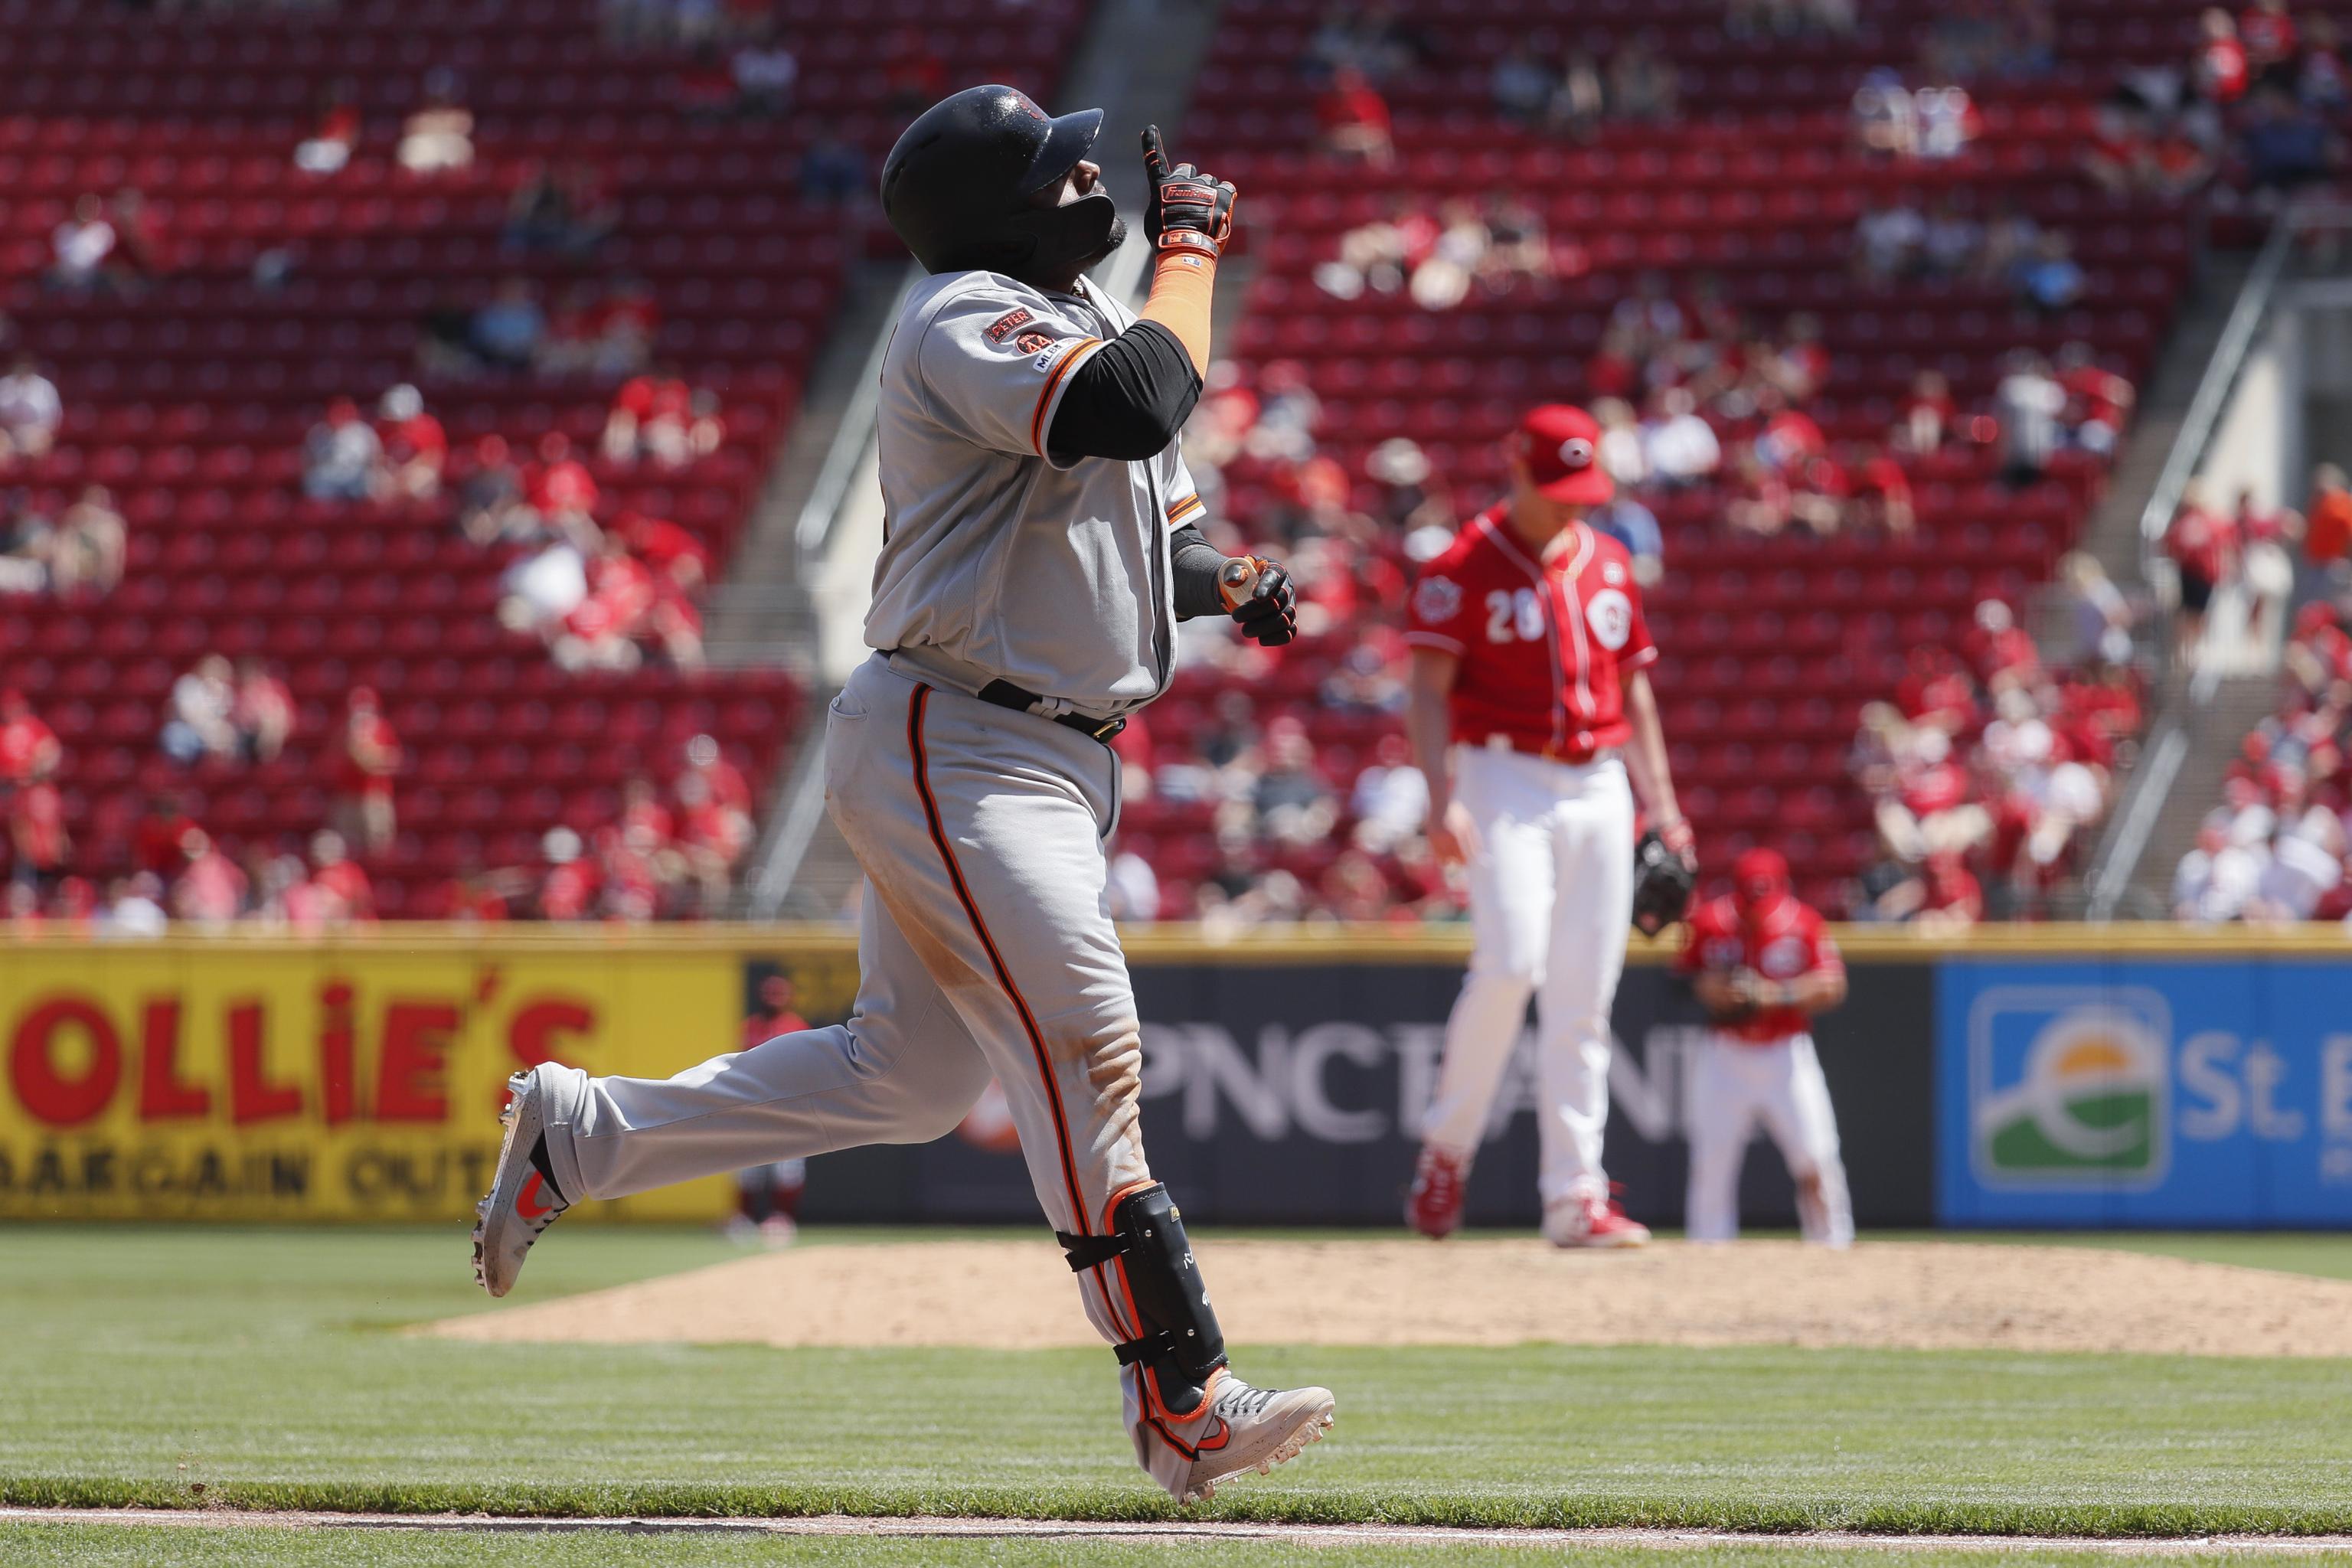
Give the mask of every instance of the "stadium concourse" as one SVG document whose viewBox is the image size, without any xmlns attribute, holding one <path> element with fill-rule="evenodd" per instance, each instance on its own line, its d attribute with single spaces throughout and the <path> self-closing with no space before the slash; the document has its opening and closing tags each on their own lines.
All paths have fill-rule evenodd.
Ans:
<svg viewBox="0 0 2352 1568">
<path fill-rule="evenodd" d="M 15 917 L 256 917 L 303 926 L 373 916 L 724 913 L 729 870 L 811 704 L 782 672 L 699 668 L 698 600 L 726 566 L 866 233 L 869 164 L 945 70 L 1017 74 L 1067 52 L 1078 8 L 1051 0 L 999 16 L 934 6 L 505 5 L 372 0 L 313 6 L 152 7 L 90 3 L 0 4 L 0 49 L 16 68 L 0 130 L 0 685 L 13 695 L 0 730 Z"/>
</svg>

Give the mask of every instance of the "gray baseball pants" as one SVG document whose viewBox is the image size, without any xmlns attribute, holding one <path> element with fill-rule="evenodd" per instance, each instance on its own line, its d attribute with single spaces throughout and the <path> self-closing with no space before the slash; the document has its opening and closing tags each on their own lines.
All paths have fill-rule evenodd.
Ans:
<svg viewBox="0 0 2352 1568">
<path fill-rule="evenodd" d="M 1073 730 L 909 678 L 877 657 L 857 668 L 829 709 L 825 784 L 830 811 L 867 879 L 860 933 L 861 985 L 855 1014 L 845 1024 L 786 1035 L 659 1080 L 579 1074 L 574 1102 L 548 1104 L 548 1153 L 561 1189 L 571 1197 L 613 1197 L 760 1163 L 871 1143 L 929 1142 L 954 1129 L 993 1076 L 1003 1083 L 1039 1202 L 1056 1231 L 1099 1235 L 1118 1197 L 1150 1181 L 1137 1117 L 1140 1050 L 1132 988 L 1106 900 L 1104 840 L 1115 815 L 1118 761 L 1106 746 Z M 1080 1277 L 1087 1312 L 1108 1342 L 1131 1340 L 1139 1331 L 1098 1268 Z"/>
</svg>

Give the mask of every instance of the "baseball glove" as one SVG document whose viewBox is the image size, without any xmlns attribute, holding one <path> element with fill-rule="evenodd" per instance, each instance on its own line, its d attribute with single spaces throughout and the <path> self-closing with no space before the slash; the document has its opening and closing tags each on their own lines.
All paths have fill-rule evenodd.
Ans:
<svg viewBox="0 0 2352 1568">
<path fill-rule="evenodd" d="M 1632 923 L 1645 935 L 1654 936 L 1665 927 L 1684 918 L 1696 885 L 1696 866 L 1687 851 L 1671 849 L 1657 831 L 1645 831 L 1636 847 Z"/>
</svg>

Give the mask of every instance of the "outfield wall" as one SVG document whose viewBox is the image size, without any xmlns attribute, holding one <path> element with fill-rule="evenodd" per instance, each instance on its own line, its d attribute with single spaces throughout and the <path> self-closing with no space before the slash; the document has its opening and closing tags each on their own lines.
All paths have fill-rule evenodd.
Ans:
<svg viewBox="0 0 2352 1568">
<path fill-rule="evenodd" d="M 0 1217 L 464 1222 L 496 1151 L 500 1083 L 513 1067 L 553 1056 L 606 1072 L 662 1075 L 739 1044 L 761 978 L 789 972 L 803 1014 L 821 1022 L 847 1016 L 857 984 L 854 944 L 838 932 L 781 928 L 476 931 L 399 927 L 343 940 L 177 939 L 140 944 L 22 939 L 0 947 Z M 2274 934 L 2044 927 L 1990 930 L 1954 944 L 1867 930 L 1844 931 L 1853 994 L 1818 1031 L 1862 1225 L 2352 1226 L 2352 944 L 2333 930 Z M 1129 942 L 1143 1018 L 1145 1125 L 1154 1165 L 1197 1218 L 1234 1222 L 1394 1225 L 1465 951 L 1463 933 L 1381 931 L 1216 943 L 1180 932 L 1135 933 Z M 1635 1215 L 1671 1225 L 1681 1216 L 1684 1066 L 1702 1020 L 1658 949 L 1637 945 L 1618 1000 L 1608 1162 Z M 1034 1205 L 1000 1107 L 985 1100 L 959 1134 L 929 1146 L 844 1152 L 814 1162 L 806 1210 L 814 1219 L 1029 1221 Z M 1535 1156 L 1529 1040 L 1523 1036 L 1471 1185 L 1473 1223 L 1531 1223 Z M 584 1211 L 612 1218 L 709 1220 L 728 1211 L 730 1184 L 715 1179 Z M 1760 1143 L 1748 1159 L 1744 1202 L 1754 1224 L 1789 1224 L 1791 1191 L 1776 1157 Z"/>
</svg>

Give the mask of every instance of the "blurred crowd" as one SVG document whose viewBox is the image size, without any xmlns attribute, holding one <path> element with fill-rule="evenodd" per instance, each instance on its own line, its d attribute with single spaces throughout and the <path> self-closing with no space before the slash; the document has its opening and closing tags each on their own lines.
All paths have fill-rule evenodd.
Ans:
<svg viewBox="0 0 2352 1568">
<path fill-rule="evenodd" d="M 2258 0 L 2235 13 L 2222 6 L 2209 6 L 2198 17 L 2199 42 L 2190 55 L 2172 67 L 2127 69 L 2098 109 L 2095 132 L 2081 150 L 2079 167 L 2109 191 L 2179 198 L 2210 185 L 2219 203 L 2267 206 L 2309 184 L 2340 176 L 2347 167 L 2344 123 L 2352 104 L 2352 78 L 2336 20 L 2321 11 L 2293 15 L 2285 0 Z"/>
<path fill-rule="evenodd" d="M 395 787 L 407 756 L 373 691 L 359 687 L 349 692 L 332 745 L 330 819 L 297 848 L 287 833 L 236 842 L 205 829 L 177 790 L 156 791 L 134 822 L 96 825 L 110 842 L 77 843 L 58 777 L 66 757 L 60 741 L 21 690 L 0 690 L 0 812 L 6 819 L 5 916 L 16 929 L 50 925 L 121 936 L 159 935 L 173 922 L 314 931 L 374 921 L 375 900 L 362 859 L 389 852 L 396 837 Z M 688 742 L 667 777 L 630 779 L 617 817 L 585 833 L 561 824 L 545 833 L 538 863 L 489 868 L 468 864 L 409 914 L 454 920 L 645 921 L 713 918 L 727 913 L 732 878 L 753 839 L 747 779 L 708 734 Z M 298 716 L 288 687 L 264 663 L 204 657 L 173 685 L 158 744 L 175 763 L 205 769 L 206 784 L 274 760 L 294 731 Z M 89 867 L 129 867 L 103 881 Z"/>
<path fill-rule="evenodd" d="M 2053 895 L 2082 866 L 2112 803 L 2115 783 L 2133 755 L 2147 701 L 2142 680 L 2130 660 L 2133 609 L 2092 558 L 2076 553 L 2061 565 L 2074 618 L 2072 657 L 2047 664 L 2007 603 L 1986 599 L 1956 645 L 1915 647 L 1895 700 L 1865 707 L 1851 760 L 1852 776 L 1871 800 L 1881 855 L 1851 894 L 1852 919 L 1958 928 L 1985 918 L 2032 920 L 2052 914 Z"/>
<path fill-rule="evenodd" d="M 2176 868 L 2170 900 L 2175 917 L 2194 922 L 2352 921 L 2352 863 L 2347 858 L 2347 827 L 2352 827 L 2352 775 L 2346 767 L 2346 748 L 2352 743 L 2352 632 L 2340 595 L 2310 602 L 2298 612 L 2287 640 L 2280 706 L 2248 734 L 2225 774 L 2221 800 L 2201 821 L 2195 845 Z"/>
<path fill-rule="evenodd" d="M 681 670 L 701 668 L 702 618 L 698 601 L 709 578 L 709 550 L 678 523 L 608 505 L 589 463 L 677 468 L 718 450 L 725 427 L 715 395 L 695 388 L 665 368 L 630 377 L 616 389 L 594 452 L 582 453 L 561 430 L 542 433 L 527 462 L 519 461 L 506 437 L 492 433 L 454 458 L 445 428 L 412 384 L 397 384 L 383 395 L 371 421 L 350 398 L 332 403 L 304 441 L 304 490 L 311 499 L 361 502 L 431 501 L 451 489 L 457 529 L 468 542 L 511 555 L 501 579 L 500 620 L 509 629 L 538 636 L 566 669 L 629 669 L 653 649 Z"/>
</svg>

